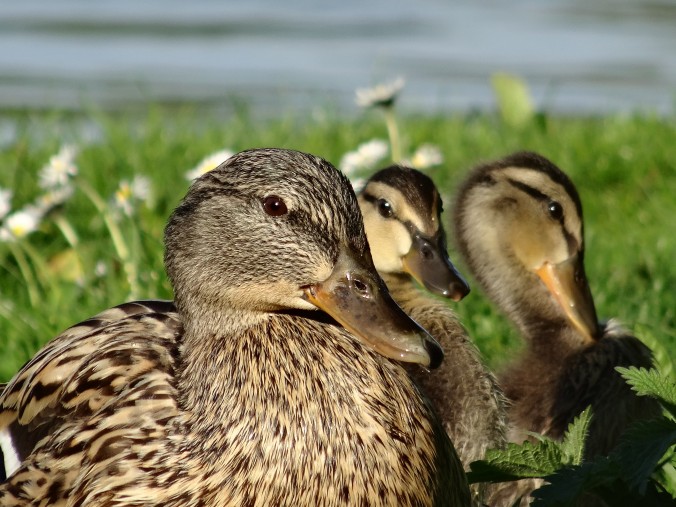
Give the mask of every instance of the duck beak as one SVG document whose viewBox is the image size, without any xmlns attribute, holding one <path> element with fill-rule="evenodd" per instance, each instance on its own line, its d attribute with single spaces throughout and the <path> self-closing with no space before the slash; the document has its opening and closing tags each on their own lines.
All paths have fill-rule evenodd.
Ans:
<svg viewBox="0 0 676 507">
<path fill-rule="evenodd" d="M 327 313 L 360 340 L 384 356 L 395 360 L 420 364 L 431 369 L 438 367 L 443 360 L 443 352 L 439 344 L 421 327 L 414 321 L 394 302 L 384 283 L 378 275 L 370 259 L 359 259 L 349 252 L 342 251 L 329 278 L 320 283 L 304 287 L 304 298 L 311 303 Z"/>
<path fill-rule="evenodd" d="M 440 232 L 433 238 L 424 237 L 420 232 L 416 231 L 412 236 L 413 242 L 410 250 L 402 259 L 404 269 L 428 290 L 438 295 L 458 301 L 464 298 L 470 291 L 469 285 L 452 263 L 447 252 L 443 236 Z"/>
<path fill-rule="evenodd" d="M 594 302 L 581 259 L 578 254 L 558 264 L 546 263 L 536 270 L 536 273 L 544 283 L 557 302 L 563 309 L 570 320 L 581 333 L 591 342 L 599 337 L 599 327 Z"/>
</svg>

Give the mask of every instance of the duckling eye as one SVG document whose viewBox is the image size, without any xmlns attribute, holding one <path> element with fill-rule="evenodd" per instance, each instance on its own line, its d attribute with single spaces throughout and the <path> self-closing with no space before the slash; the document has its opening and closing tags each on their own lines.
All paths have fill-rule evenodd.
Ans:
<svg viewBox="0 0 676 507">
<path fill-rule="evenodd" d="M 560 222 L 563 217 L 563 209 L 560 203 L 555 201 L 551 201 L 548 205 L 548 211 L 551 218 Z"/>
<path fill-rule="evenodd" d="M 283 215 L 288 212 L 287 206 L 281 198 L 275 195 L 271 195 L 263 198 L 263 208 L 266 213 L 271 216 L 275 217 Z"/>
<path fill-rule="evenodd" d="M 387 218 L 391 217 L 393 215 L 393 211 L 391 205 L 387 200 L 383 199 L 379 199 L 377 204 L 379 213 L 384 217 Z"/>
</svg>

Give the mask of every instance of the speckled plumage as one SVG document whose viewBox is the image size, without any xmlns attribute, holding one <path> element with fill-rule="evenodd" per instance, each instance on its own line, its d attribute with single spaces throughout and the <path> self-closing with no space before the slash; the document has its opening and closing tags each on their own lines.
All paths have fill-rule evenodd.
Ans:
<svg viewBox="0 0 676 507">
<path fill-rule="evenodd" d="M 391 275 L 383 274 L 383 278 L 395 300 L 412 318 L 432 334 L 444 347 L 445 361 L 437 370 L 428 371 L 414 365 L 406 366 L 411 376 L 433 403 L 447 432 L 451 438 L 464 466 L 468 471 L 470 463 L 483 458 L 487 449 L 502 447 L 506 440 L 506 417 L 504 396 L 493 373 L 484 365 L 479 350 L 469 338 L 466 331 L 451 308 L 441 301 L 422 292 L 408 275 Z"/>
<path fill-rule="evenodd" d="M 400 365 L 389 360 L 303 300 L 297 281 L 315 282 L 331 271 L 332 262 L 346 249 L 370 262 L 356 201 L 345 178 L 322 160 L 302 153 L 283 150 L 254 150 L 237 155 L 195 183 L 167 226 L 167 270 L 175 289 L 176 302 L 132 302 L 104 312 L 60 334 L 17 374 L 0 397 L 0 429 L 11 428 L 22 463 L 0 487 L 1 506 L 53 505 L 124 506 L 410 505 L 461 506 L 470 503 L 466 480 L 452 446 L 432 411 Z M 281 220 L 262 214 L 261 197 L 272 194 L 283 196 L 289 211 Z"/>
<path fill-rule="evenodd" d="M 460 249 L 475 277 L 486 293 L 515 324 L 524 339 L 525 348 L 498 377 L 509 402 L 510 441 L 519 443 L 529 437 L 528 432 L 540 433 L 558 439 L 577 415 L 591 403 L 593 414 L 586 450 L 586 457 L 609 453 L 631 421 L 656 415 L 660 409 L 654 400 L 636 396 L 614 368 L 618 366 L 651 367 L 653 354 L 642 342 L 612 321 L 608 324 L 598 323 L 584 268 L 584 251 L 582 205 L 574 185 L 560 169 L 540 155 L 523 152 L 476 168 L 458 189 L 454 213 L 455 231 Z M 488 503 L 510 506 L 521 497 L 524 505 L 530 493 L 539 481 L 518 481 L 500 487 Z M 575 295 L 566 309 L 547 287 L 540 273 L 563 265 L 572 277 L 556 288 Z"/>
<path fill-rule="evenodd" d="M 502 447 L 506 440 L 505 400 L 494 376 L 483 364 L 479 351 L 469 338 L 454 312 L 444 301 L 424 290 L 395 258 L 400 259 L 417 246 L 410 236 L 412 230 L 429 239 L 439 236 L 443 239 L 436 247 L 445 249 L 444 231 L 441 222 L 442 207 L 439 193 L 431 179 L 415 169 L 397 166 L 393 166 L 377 172 L 367 183 L 359 199 L 375 264 L 393 297 L 403 310 L 435 337 L 444 348 L 445 362 L 435 371 L 428 371 L 414 365 L 406 366 L 409 373 L 433 403 L 467 471 L 471 462 L 484 458 L 486 449 Z M 392 215 L 384 219 L 377 209 L 378 203 L 383 199 L 390 203 Z M 475 485 L 473 489 L 479 500 L 483 494 L 482 486 Z M 423 248 L 435 246 L 431 240 Z"/>
</svg>

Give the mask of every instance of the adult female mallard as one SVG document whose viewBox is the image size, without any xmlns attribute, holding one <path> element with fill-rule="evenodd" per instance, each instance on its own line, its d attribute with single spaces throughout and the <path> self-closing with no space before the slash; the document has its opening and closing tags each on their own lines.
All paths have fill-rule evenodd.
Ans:
<svg viewBox="0 0 676 507">
<path fill-rule="evenodd" d="M 504 446 L 506 430 L 503 396 L 492 373 L 483 365 L 479 353 L 454 313 L 445 302 L 420 289 L 419 284 L 436 295 L 458 300 L 469 292 L 469 287 L 448 258 L 444 228 L 441 223 L 442 201 L 436 186 L 428 176 L 412 168 L 395 165 L 378 171 L 370 178 L 358 197 L 364 220 L 365 229 L 375 265 L 393 297 L 403 310 L 437 339 L 445 350 L 446 358 L 440 368 L 431 373 L 418 367 L 409 367 L 410 374 L 435 406 L 464 466 L 468 469 L 471 462 L 483 458 L 486 449 Z"/>
<path fill-rule="evenodd" d="M 294 151 L 262 149 L 241 152 L 195 182 L 170 218 L 165 235 L 165 265 L 175 293 L 175 302 L 132 302 L 107 311 L 62 333 L 43 349 L 11 380 L 0 398 L 0 421 L 8 478 L 0 488 L 0 505 L 170 506 L 367 505 L 468 505 L 469 493 L 457 455 L 432 411 L 395 359 L 435 367 L 442 360 L 439 346 L 393 303 L 372 264 L 356 199 L 346 178 L 320 158 Z"/>
<path fill-rule="evenodd" d="M 652 354 L 644 344 L 614 322 L 599 323 L 585 272 L 582 206 L 577 190 L 567 175 L 546 158 L 534 153 L 522 152 L 475 168 L 458 189 L 454 213 L 455 232 L 460 250 L 473 274 L 486 293 L 515 324 L 525 341 L 525 349 L 498 378 L 511 404 L 508 414 L 511 441 L 522 442 L 531 431 L 558 439 L 577 415 L 588 406 L 592 406 L 593 415 L 586 447 L 586 457 L 609 453 L 629 424 L 636 419 L 656 415 L 660 410 L 655 400 L 636 396 L 616 370 L 616 366 L 651 367 Z M 513 498 L 495 503 L 499 505 L 513 505 Z M 516 486 L 507 486 L 517 498 Z"/>
</svg>

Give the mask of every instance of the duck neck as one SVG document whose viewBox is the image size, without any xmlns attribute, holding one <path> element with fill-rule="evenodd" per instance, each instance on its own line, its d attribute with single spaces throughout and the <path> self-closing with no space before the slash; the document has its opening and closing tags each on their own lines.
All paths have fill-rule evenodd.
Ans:
<svg viewBox="0 0 676 507">
<path fill-rule="evenodd" d="M 544 358 L 551 357 L 556 360 L 577 350 L 584 344 L 584 339 L 570 321 L 544 285 L 535 274 L 525 270 L 515 271 L 507 266 L 503 266 L 479 278 L 480 283 L 489 296 L 515 325 L 526 342 L 527 348 Z"/>
<path fill-rule="evenodd" d="M 412 277 L 406 273 L 379 273 L 394 300 L 401 306 L 402 302 L 420 294 L 420 291 L 416 288 L 415 283 Z"/>
<path fill-rule="evenodd" d="M 539 320 L 530 319 L 525 322 L 520 329 L 528 344 L 528 348 L 533 355 L 537 356 L 539 361 L 558 364 L 580 350 L 586 343 L 581 335 L 570 323 L 567 318 L 560 316 L 556 318 Z"/>
<path fill-rule="evenodd" d="M 385 283 L 392 297 L 398 305 L 408 313 L 415 308 L 429 308 L 446 307 L 445 304 L 420 287 L 413 277 L 406 273 L 379 273 Z"/>
<path fill-rule="evenodd" d="M 256 336 L 255 330 L 263 325 L 271 316 L 264 312 L 220 311 L 214 312 L 201 312 L 185 316 L 184 333 L 179 352 L 177 379 L 177 387 L 179 394 L 179 403 L 185 415 L 185 423 L 191 431 L 208 434 L 220 427 L 224 427 L 231 423 L 230 409 L 239 394 L 237 391 L 239 378 L 252 367 L 246 361 L 247 353 L 251 346 L 260 345 L 247 343 L 242 337 Z"/>
</svg>

